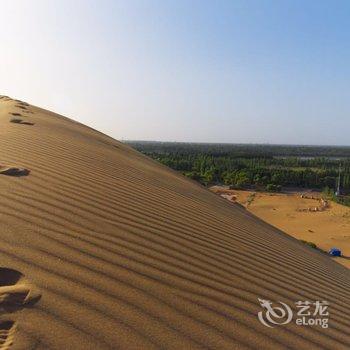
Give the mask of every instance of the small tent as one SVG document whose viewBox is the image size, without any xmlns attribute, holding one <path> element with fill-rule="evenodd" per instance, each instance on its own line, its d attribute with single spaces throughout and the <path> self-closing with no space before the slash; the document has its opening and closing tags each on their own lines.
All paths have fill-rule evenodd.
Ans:
<svg viewBox="0 0 350 350">
<path fill-rule="evenodd" d="M 333 256 L 341 256 L 341 250 L 337 248 L 331 248 L 329 252 L 330 255 Z"/>
</svg>

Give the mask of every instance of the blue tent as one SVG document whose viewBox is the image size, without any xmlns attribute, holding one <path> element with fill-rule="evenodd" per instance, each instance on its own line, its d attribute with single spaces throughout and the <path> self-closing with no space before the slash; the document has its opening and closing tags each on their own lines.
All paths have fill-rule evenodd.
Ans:
<svg viewBox="0 0 350 350">
<path fill-rule="evenodd" d="M 330 255 L 335 256 L 341 256 L 341 250 L 337 248 L 331 248 L 329 252 Z"/>
</svg>

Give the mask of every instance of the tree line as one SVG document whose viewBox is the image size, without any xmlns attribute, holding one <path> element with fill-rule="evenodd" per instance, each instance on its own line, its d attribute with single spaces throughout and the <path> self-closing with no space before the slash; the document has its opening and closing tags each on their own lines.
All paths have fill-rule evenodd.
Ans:
<svg viewBox="0 0 350 350">
<path fill-rule="evenodd" d="M 224 184 L 236 188 L 257 188 L 272 191 L 280 191 L 282 187 L 293 187 L 322 189 L 327 188 L 333 192 L 337 185 L 339 164 L 341 164 L 341 187 L 343 191 L 350 192 L 350 153 L 348 148 L 334 147 L 289 146 L 253 145 L 186 144 L 180 143 L 146 143 L 138 142 L 130 144 L 140 151 L 164 164 L 205 185 L 218 184 Z"/>
</svg>

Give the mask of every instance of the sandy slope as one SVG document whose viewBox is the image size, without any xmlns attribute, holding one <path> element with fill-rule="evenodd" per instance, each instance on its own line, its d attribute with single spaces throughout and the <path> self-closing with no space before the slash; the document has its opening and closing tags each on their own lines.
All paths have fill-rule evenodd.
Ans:
<svg viewBox="0 0 350 350">
<path fill-rule="evenodd" d="M 29 175 L 16 177 L 0 175 L 0 266 L 0 285 L 22 290 L 16 297 L 20 300 L 12 309 L 2 307 L 0 332 L 5 340 L 0 340 L 0 349 L 8 348 L 14 338 L 12 349 L 146 349 L 158 348 L 181 349 L 288 349 L 311 349 L 315 348 L 344 349 L 350 347 L 350 271 L 230 203 L 116 141 L 93 130 L 52 113 L 35 107 L 18 108 L 16 101 L 0 99 L 0 165 L 29 169 Z M 300 327 L 293 323 L 269 329 L 258 322 L 257 313 L 261 310 L 257 298 L 282 301 L 290 305 L 299 300 L 326 300 L 330 302 L 330 328 Z M 10 113 L 21 113 L 30 124 L 10 123 Z M 25 294 L 27 289 L 33 290 L 32 297 Z M 38 300 L 39 289 L 42 297 Z"/>
<path fill-rule="evenodd" d="M 307 211 L 308 208 L 320 207 L 320 202 L 315 198 L 320 198 L 320 194 L 310 192 L 306 194 L 301 199 L 301 193 L 269 193 L 248 191 L 230 190 L 224 190 L 222 187 L 214 186 L 210 189 L 214 192 L 223 191 L 222 195 L 228 197 L 224 193 L 230 194 L 227 199 L 237 201 L 246 207 L 252 213 L 267 222 L 296 238 L 315 243 L 323 251 L 328 252 L 333 246 L 341 249 L 343 257 L 333 259 L 350 269 L 350 208 L 330 201 L 326 210 L 317 212 Z M 250 202 L 248 205 L 248 199 L 254 196 Z"/>
</svg>

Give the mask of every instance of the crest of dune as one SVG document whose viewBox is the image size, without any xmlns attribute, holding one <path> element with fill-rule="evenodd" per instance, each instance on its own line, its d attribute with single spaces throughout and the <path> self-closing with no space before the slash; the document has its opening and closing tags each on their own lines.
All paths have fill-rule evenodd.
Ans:
<svg viewBox="0 0 350 350">
<path fill-rule="evenodd" d="M 326 256 L 308 247 L 255 217 L 242 208 L 228 202 L 198 185 L 119 142 L 75 121 L 4 96 L 0 101 L 0 281 L 1 330 L 0 349 L 232 349 L 348 349 L 350 345 L 350 272 Z M 293 321 L 270 328 L 259 322 L 258 314 L 262 309 L 259 299 L 293 306 L 298 300 L 329 301 L 329 328 L 299 326 Z M 13 122 L 13 115 L 20 121 Z"/>
</svg>

